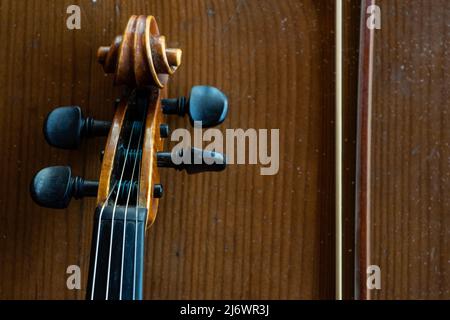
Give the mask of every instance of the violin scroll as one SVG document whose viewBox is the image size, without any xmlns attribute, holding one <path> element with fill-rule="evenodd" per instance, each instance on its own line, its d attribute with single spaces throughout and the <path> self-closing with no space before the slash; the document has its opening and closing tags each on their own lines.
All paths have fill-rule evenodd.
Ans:
<svg viewBox="0 0 450 320">
<path fill-rule="evenodd" d="M 123 35 L 116 37 L 110 47 L 100 47 L 98 51 L 97 56 L 99 63 L 103 65 L 104 71 L 108 74 L 115 74 L 115 85 L 126 85 L 132 87 L 146 87 L 155 86 L 162 89 L 167 83 L 169 75 L 173 75 L 181 64 L 182 50 L 175 48 L 166 48 L 166 38 L 160 34 L 158 26 L 154 16 L 131 16 Z"/>
</svg>

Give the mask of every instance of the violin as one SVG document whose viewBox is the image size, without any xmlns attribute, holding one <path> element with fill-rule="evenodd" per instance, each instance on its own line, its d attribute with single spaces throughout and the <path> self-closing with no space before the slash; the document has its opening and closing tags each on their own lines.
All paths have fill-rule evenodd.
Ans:
<svg viewBox="0 0 450 320">
<path fill-rule="evenodd" d="M 159 168 L 172 168 L 185 171 L 189 174 L 220 171 L 226 168 L 225 154 L 188 147 L 169 152 L 164 150 L 164 141 L 170 137 L 169 127 L 164 120 L 166 115 L 188 116 L 192 123 L 203 123 L 206 128 L 218 125 L 225 121 L 228 111 L 228 99 L 219 89 L 207 86 L 194 86 L 189 98 L 182 97 L 173 99 L 167 99 L 167 85 L 171 76 L 177 72 L 181 64 L 182 49 L 166 47 L 166 39 L 160 32 L 155 17 L 139 15 L 130 18 L 123 34 L 116 37 L 110 47 L 99 47 L 97 55 L 98 61 L 102 66 L 105 73 L 114 75 L 114 85 L 124 86 L 124 94 L 115 104 L 115 111 L 112 121 L 102 121 L 84 116 L 80 108 L 76 106 L 59 107 L 50 112 L 44 123 L 44 134 L 47 141 L 53 147 L 65 149 L 76 149 L 84 138 L 107 136 L 102 158 L 101 172 L 97 181 L 86 180 L 73 175 L 69 166 L 48 167 L 38 172 L 32 180 L 30 189 L 33 200 L 42 207 L 63 209 L 68 206 L 72 198 L 97 197 L 92 236 L 87 296 L 88 300 L 138 300 L 143 298 L 145 244 L 146 232 L 155 221 L 158 211 L 158 204 L 164 192 L 160 179 Z M 190 156 L 191 161 L 178 162 L 173 160 L 181 153 Z"/>
</svg>

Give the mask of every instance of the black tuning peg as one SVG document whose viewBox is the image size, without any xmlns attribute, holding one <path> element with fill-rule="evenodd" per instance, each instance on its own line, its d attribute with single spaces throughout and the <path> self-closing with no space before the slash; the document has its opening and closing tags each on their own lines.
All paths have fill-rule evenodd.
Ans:
<svg viewBox="0 0 450 320">
<path fill-rule="evenodd" d="M 212 171 L 223 171 L 226 167 L 226 159 L 224 155 L 218 152 L 212 151 L 207 151 L 195 148 L 188 149 L 179 149 L 172 152 L 157 152 L 157 161 L 158 167 L 173 168 L 180 170 L 185 170 L 189 174 L 193 174 Z"/>
<path fill-rule="evenodd" d="M 160 137 L 163 138 L 168 138 L 170 134 L 170 129 L 168 124 L 161 124 L 160 127 Z"/>
<path fill-rule="evenodd" d="M 174 99 L 163 99 L 162 102 L 163 114 L 177 114 L 181 116 L 188 114 L 192 125 L 195 122 L 202 122 L 202 127 L 209 128 L 221 124 L 225 119 L 228 113 L 228 100 L 225 94 L 215 87 L 207 86 L 193 86 L 189 99 L 182 97 Z"/>
<path fill-rule="evenodd" d="M 30 186 L 30 191 L 32 198 L 38 205 L 49 208 L 62 209 L 67 208 L 72 197 L 76 199 L 79 199 L 83 197 L 96 197 L 98 190 L 98 182 L 85 180 L 79 177 L 72 177 L 70 167 L 59 166 L 42 169 L 40 172 L 39 171 L 33 179 Z"/>
<path fill-rule="evenodd" d="M 82 138 L 97 136 L 106 136 L 108 133 L 111 126 L 111 122 L 105 121 L 99 121 L 92 118 L 84 118 L 81 109 L 76 106 L 58 107 L 48 115 L 44 125 L 44 134 L 47 141 L 51 146 L 64 149 L 76 149 L 80 144 Z"/>
<path fill-rule="evenodd" d="M 155 198 L 159 199 L 163 197 L 164 189 L 162 185 L 160 184 L 156 184 L 154 185 L 153 194 L 154 198 Z"/>
</svg>

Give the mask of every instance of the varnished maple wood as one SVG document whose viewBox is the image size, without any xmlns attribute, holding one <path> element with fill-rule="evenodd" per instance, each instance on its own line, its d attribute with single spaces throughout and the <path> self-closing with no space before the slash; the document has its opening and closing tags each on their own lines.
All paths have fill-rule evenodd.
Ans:
<svg viewBox="0 0 450 320">
<path fill-rule="evenodd" d="M 160 126 L 163 122 L 164 117 L 162 113 L 161 101 L 166 95 L 166 90 L 154 89 L 149 99 L 149 104 L 147 117 L 145 125 L 145 131 L 142 152 L 142 161 L 139 185 L 139 205 L 147 209 L 148 210 L 147 221 L 147 227 L 150 227 L 154 222 L 158 211 L 159 199 L 153 197 L 153 186 L 160 183 L 160 178 L 159 169 L 157 166 L 157 152 L 163 151 L 163 140 L 160 136 Z"/>
<path fill-rule="evenodd" d="M 105 77 L 96 60 L 96 49 L 120 35 L 132 14 L 153 14 L 167 37 L 169 46 L 184 49 L 183 63 L 171 80 L 168 95 L 174 97 L 187 94 L 193 85 L 206 84 L 218 87 L 229 96 L 230 115 L 221 128 L 280 128 L 280 172 L 274 176 L 260 176 L 260 165 L 231 165 L 222 173 L 192 176 L 169 170 L 161 171 L 161 180 L 165 188 L 158 215 L 147 240 L 145 288 L 144 296 L 149 299 L 254 298 L 287 299 L 334 298 L 334 176 L 334 1 L 292 0 L 205 1 L 163 0 L 148 1 L 0 0 L 0 122 L 3 133 L 0 137 L 0 203 L 4 214 L 0 215 L 0 297 L 11 299 L 83 299 L 85 294 L 95 199 L 76 200 L 63 212 L 39 208 L 33 203 L 28 192 L 30 180 L 38 169 L 51 165 L 66 164 L 72 166 L 74 173 L 90 179 L 98 178 L 100 171 L 99 152 L 105 147 L 105 139 L 95 139 L 85 142 L 78 151 L 63 151 L 48 147 L 42 134 L 42 124 L 47 113 L 57 105 L 80 104 L 86 115 L 110 121 L 114 112 L 113 101 L 122 94 L 120 88 L 113 88 L 111 77 Z M 68 265 L 80 265 L 82 272 L 82 291 L 69 291 L 66 286 Z M 82 15 L 81 30 L 68 30 L 65 23 L 67 6 L 80 4 Z M 190 126 L 184 118 L 169 118 L 171 129 Z"/>
<path fill-rule="evenodd" d="M 126 85 L 129 90 L 145 87 L 147 93 L 147 105 L 142 153 L 142 161 L 140 165 L 140 175 L 138 183 L 139 189 L 139 205 L 148 210 L 147 226 L 151 226 L 154 222 L 157 213 L 159 200 L 153 198 L 153 186 L 160 183 L 156 158 L 157 152 L 163 151 L 163 141 L 160 136 L 159 128 L 164 119 L 161 108 L 161 100 L 166 94 L 164 87 L 169 79 L 169 75 L 173 75 L 181 63 L 181 49 L 166 48 L 165 36 L 161 36 L 156 20 L 153 16 L 133 15 L 128 22 L 123 36 L 117 36 L 110 47 L 100 47 L 97 52 L 98 63 L 102 64 L 105 72 L 114 74 L 114 84 L 119 85 Z M 115 162 L 119 139 L 122 133 L 122 129 L 127 108 L 130 101 L 125 97 L 121 101 L 114 117 L 111 130 L 106 143 L 99 184 L 98 206 L 102 206 L 110 193 L 112 171 L 121 164 Z"/>
<path fill-rule="evenodd" d="M 375 2 L 381 9 L 381 29 L 373 32 L 373 42 L 363 20 L 365 28 L 361 51 L 363 55 L 360 91 L 361 97 L 359 108 L 360 116 L 359 134 L 360 140 L 358 187 L 360 225 L 359 244 L 361 251 L 359 266 L 361 299 L 450 299 L 450 241 L 449 196 L 450 192 L 449 135 L 450 118 L 448 69 L 450 65 L 448 19 L 450 12 L 450 2 L 443 0 L 394 1 L 380 0 Z M 378 265 L 381 270 L 381 290 L 368 290 L 365 285 L 367 265 Z M 370 61 L 368 54 L 373 45 L 373 77 L 369 76 Z"/>
<path fill-rule="evenodd" d="M 166 48 L 166 41 L 164 36 L 161 36 L 155 17 L 142 15 L 138 16 L 133 15 L 129 20 L 123 35 L 116 37 L 110 47 L 99 47 L 97 54 L 98 61 L 104 66 L 105 72 L 115 74 L 115 85 L 126 85 L 130 87 L 139 87 L 156 86 L 163 89 L 168 80 L 168 76 L 174 74 L 180 65 L 182 52 L 180 49 Z"/>
<path fill-rule="evenodd" d="M 128 101 L 124 99 L 120 101 L 120 102 L 114 115 L 110 131 L 104 149 L 102 160 L 102 164 L 100 173 L 99 184 L 97 199 L 98 206 L 102 206 L 106 202 L 109 197 L 111 188 L 111 183 L 113 171 L 115 165 L 116 153 L 118 149 L 120 139 L 121 131 L 123 127 L 128 106 Z"/>
<path fill-rule="evenodd" d="M 355 255 L 355 201 L 356 147 L 356 134 L 358 95 L 359 46 L 360 42 L 361 8 L 361 2 L 353 0 L 345 0 L 343 3 L 343 25 L 344 29 L 343 50 L 343 67 L 344 71 L 343 88 L 343 157 L 343 226 L 343 299 L 354 299 Z"/>
<path fill-rule="evenodd" d="M 367 277 L 366 270 L 371 265 L 370 250 L 369 246 L 370 238 L 369 224 L 370 216 L 370 210 L 368 207 L 370 204 L 370 176 L 371 172 L 370 159 L 371 147 L 372 103 L 373 59 L 374 37 L 375 29 L 367 28 L 367 14 L 368 8 L 375 5 L 375 0 L 364 0 L 361 5 L 362 15 L 360 31 L 360 50 L 359 73 L 358 104 L 358 121 L 357 136 L 358 140 L 357 149 L 357 164 L 356 168 L 357 182 L 356 186 L 355 225 L 356 230 L 355 243 L 355 262 L 354 266 L 355 284 L 355 298 L 365 300 L 371 298 L 372 291 L 367 289 Z"/>
</svg>

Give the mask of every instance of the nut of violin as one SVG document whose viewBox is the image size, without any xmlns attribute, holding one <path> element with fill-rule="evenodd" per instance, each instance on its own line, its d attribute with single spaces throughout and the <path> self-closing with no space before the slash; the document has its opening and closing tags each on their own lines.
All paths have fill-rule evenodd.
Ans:
<svg viewBox="0 0 450 320">
<path fill-rule="evenodd" d="M 175 72 L 181 64 L 182 50 L 175 48 L 166 48 L 166 42 L 165 37 L 160 34 L 155 18 L 152 16 L 132 16 L 129 20 L 123 36 L 116 37 L 113 44 L 109 47 L 100 47 L 98 51 L 97 56 L 99 63 L 103 65 L 104 71 L 109 74 L 115 74 L 115 85 L 127 85 L 133 87 L 146 87 L 155 86 L 160 88 L 164 87 L 168 80 L 169 76 Z"/>
</svg>

